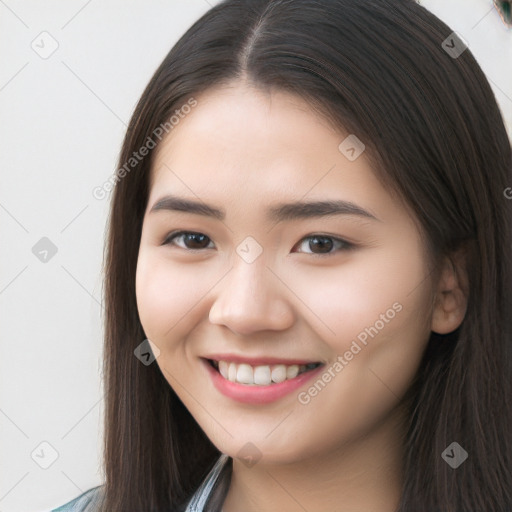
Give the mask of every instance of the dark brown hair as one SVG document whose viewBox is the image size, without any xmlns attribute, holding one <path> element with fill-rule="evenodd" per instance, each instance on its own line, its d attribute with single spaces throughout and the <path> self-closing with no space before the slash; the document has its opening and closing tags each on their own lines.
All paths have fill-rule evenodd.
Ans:
<svg viewBox="0 0 512 512">
<path fill-rule="evenodd" d="M 356 134 L 366 145 L 365 154 L 381 182 L 409 207 L 426 240 L 435 279 L 441 258 L 463 248 L 469 281 L 467 314 L 458 330 L 443 336 L 432 333 L 415 381 L 404 399 L 410 413 L 407 436 L 403 493 L 398 512 L 503 512 L 512 510 L 512 445 L 511 441 L 512 365 L 512 203 L 502 192 L 512 185 L 512 160 L 510 143 L 492 89 L 468 48 L 456 57 L 442 44 L 453 32 L 446 24 L 412 0 L 226 0 L 208 11 L 175 44 L 150 80 L 131 118 L 119 159 L 120 169 L 163 122 L 196 94 L 243 77 L 261 90 L 284 90 L 301 96 L 319 113 L 343 131 Z M 146 337 L 138 316 L 135 292 L 135 275 L 144 212 L 147 204 L 153 150 L 116 183 L 112 198 L 105 258 L 105 435 L 104 439 L 105 511 L 181 511 L 220 454 L 172 390 L 156 363 L 146 366 L 134 356 L 134 350 Z M 440 455 L 455 440 L 470 454 L 468 460 L 453 470 Z M 224 476 L 224 490 L 208 508 L 218 511 L 230 477 L 231 466 Z"/>
</svg>

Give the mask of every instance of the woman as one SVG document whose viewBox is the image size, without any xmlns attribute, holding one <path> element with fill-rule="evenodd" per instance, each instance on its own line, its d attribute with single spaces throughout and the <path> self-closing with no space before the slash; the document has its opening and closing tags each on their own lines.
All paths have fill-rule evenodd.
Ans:
<svg viewBox="0 0 512 512">
<path fill-rule="evenodd" d="M 440 20 L 412 0 L 226 0 L 209 11 L 173 46 L 145 90 L 131 120 L 120 157 L 112 205 L 105 263 L 106 347 L 105 483 L 57 510 L 266 512 L 273 511 L 505 512 L 512 509 L 511 442 L 511 205 L 505 191 L 512 185 L 511 148 L 498 106 L 483 73 L 464 43 Z"/>
</svg>

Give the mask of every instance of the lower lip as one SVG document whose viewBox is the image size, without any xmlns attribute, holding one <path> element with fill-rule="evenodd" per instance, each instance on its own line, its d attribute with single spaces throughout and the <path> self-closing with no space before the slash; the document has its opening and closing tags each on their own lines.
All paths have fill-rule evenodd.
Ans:
<svg viewBox="0 0 512 512">
<path fill-rule="evenodd" d="M 282 382 L 264 386 L 262 385 L 245 385 L 230 381 L 224 378 L 216 369 L 212 367 L 208 360 L 201 359 L 211 377 L 214 385 L 216 389 L 226 396 L 238 402 L 254 404 L 261 404 L 273 402 L 286 395 L 296 390 L 323 370 L 324 364 L 312 370 L 305 372 L 292 379 L 286 380 Z"/>
</svg>

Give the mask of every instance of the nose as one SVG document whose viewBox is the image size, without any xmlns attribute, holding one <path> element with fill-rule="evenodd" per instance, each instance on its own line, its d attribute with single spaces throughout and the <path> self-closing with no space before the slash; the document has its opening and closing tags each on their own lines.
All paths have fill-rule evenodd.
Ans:
<svg viewBox="0 0 512 512">
<path fill-rule="evenodd" d="M 294 317 L 290 296 L 291 292 L 277 275 L 267 267 L 263 258 L 258 258 L 255 262 L 248 263 L 241 259 L 235 262 L 232 268 L 217 287 L 217 293 L 209 313 L 209 319 L 211 323 L 225 326 L 234 332 L 241 335 L 248 335 L 259 330 L 284 330 L 293 325 Z"/>
</svg>

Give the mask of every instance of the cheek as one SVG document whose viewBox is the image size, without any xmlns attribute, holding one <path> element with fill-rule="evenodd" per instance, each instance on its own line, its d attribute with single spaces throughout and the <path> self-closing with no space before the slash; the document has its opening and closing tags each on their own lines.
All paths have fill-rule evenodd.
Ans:
<svg viewBox="0 0 512 512">
<path fill-rule="evenodd" d="M 409 340 L 414 344 L 414 339 L 423 340 L 428 324 L 428 282 L 425 278 L 428 274 L 421 256 L 420 247 L 406 247 L 396 246 L 392 249 L 386 248 L 369 250 L 366 254 L 354 254 L 348 263 L 329 267 L 320 267 L 304 269 L 295 269 L 293 280 L 295 293 L 307 306 L 306 313 L 310 318 L 310 323 L 316 326 L 320 336 L 339 354 L 349 350 L 353 341 L 376 345 L 387 338 L 393 338 L 393 344 Z M 405 262 L 401 254 L 409 255 Z"/>
<path fill-rule="evenodd" d="M 324 383 L 317 381 L 305 388 L 299 398 L 304 424 L 315 424 L 319 415 L 329 415 L 330 421 L 318 427 L 319 431 L 315 436 L 316 442 L 325 447 L 343 431 L 345 435 L 358 435 L 370 429 L 392 411 L 409 387 L 417 371 L 430 332 L 426 323 L 429 289 L 419 252 L 418 259 L 413 259 L 414 253 L 408 250 L 412 259 L 405 265 L 392 252 L 379 254 L 372 263 L 368 261 L 348 268 L 336 267 L 329 271 L 317 269 L 313 272 L 295 273 L 295 290 L 311 310 L 311 322 L 318 327 L 318 333 L 338 360 L 325 373 Z"/>
<path fill-rule="evenodd" d="M 164 339 L 169 335 L 169 331 L 179 324 L 180 319 L 185 319 L 187 311 L 191 309 L 199 290 L 192 286 L 186 272 L 179 271 L 177 266 L 170 264 L 151 252 L 151 249 L 139 253 L 136 276 L 136 296 L 139 315 L 142 325 L 147 336 L 155 341 Z"/>
<path fill-rule="evenodd" d="M 170 259 L 160 247 L 157 251 L 150 248 L 142 248 L 138 260 L 136 275 L 136 294 L 137 304 L 140 320 L 146 334 L 149 338 L 167 345 L 175 339 L 179 339 L 191 331 L 206 313 L 203 305 L 208 299 L 208 292 L 212 289 L 222 276 L 222 269 L 214 268 L 210 265 L 202 264 L 197 262 L 189 264 Z"/>
</svg>

